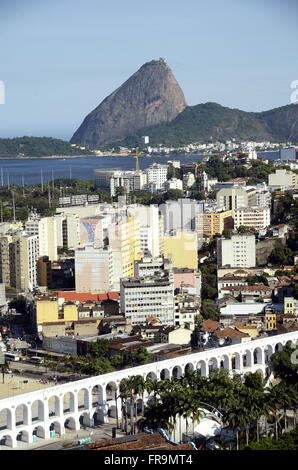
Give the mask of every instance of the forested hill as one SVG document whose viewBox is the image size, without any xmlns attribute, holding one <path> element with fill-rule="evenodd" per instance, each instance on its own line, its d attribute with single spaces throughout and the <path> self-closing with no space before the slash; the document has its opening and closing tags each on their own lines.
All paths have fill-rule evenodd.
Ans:
<svg viewBox="0 0 298 470">
<path fill-rule="evenodd" d="M 0 157 L 5 158 L 28 157 L 64 156 L 91 155 L 92 151 L 81 148 L 77 146 L 73 146 L 68 142 L 62 140 L 49 137 L 35 137 L 23 136 L 25 137 L 11 138 L 0 138 Z"/>
<path fill-rule="evenodd" d="M 270 141 L 274 141 L 298 143 L 298 106 L 293 104 L 258 113 L 247 112 L 222 106 L 216 103 L 206 103 L 187 107 L 174 119 L 171 122 L 163 123 L 141 129 L 124 139 L 110 142 L 106 147 L 110 147 L 119 145 L 132 147 L 131 146 L 141 145 L 142 140 L 142 136 L 147 135 L 150 137 L 150 145 L 154 146 L 160 144 L 177 146 L 195 142 L 222 141 L 228 140 L 234 138 L 241 140 Z"/>
</svg>

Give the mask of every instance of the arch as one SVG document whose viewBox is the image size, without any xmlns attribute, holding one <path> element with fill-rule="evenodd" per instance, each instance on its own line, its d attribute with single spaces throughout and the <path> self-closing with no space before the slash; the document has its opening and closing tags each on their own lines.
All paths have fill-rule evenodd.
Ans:
<svg viewBox="0 0 298 470">
<path fill-rule="evenodd" d="M 43 426 L 40 425 L 36 426 L 33 430 L 33 437 L 34 435 L 38 438 L 45 438 L 45 430 Z"/>
<path fill-rule="evenodd" d="M 194 365 L 190 362 L 186 364 L 184 369 L 184 373 L 186 374 L 190 372 L 193 372 L 194 370 Z"/>
<path fill-rule="evenodd" d="M 251 368 L 253 364 L 253 360 L 252 351 L 248 349 L 243 353 L 242 359 L 243 363 L 243 367 L 247 367 Z"/>
<path fill-rule="evenodd" d="M 103 404 L 104 399 L 104 395 L 103 388 L 101 385 L 97 384 L 92 388 L 91 393 L 92 406 L 97 406 L 95 405 Z"/>
<path fill-rule="evenodd" d="M 179 378 L 183 375 L 183 371 L 182 367 L 177 365 L 177 366 L 174 367 L 172 372 L 172 376 L 177 379 Z"/>
<path fill-rule="evenodd" d="M 71 431 L 76 430 L 76 422 L 74 418 L 70 416 L 64 422 L 64 428 L 65 432 L 67 432 Z"/>
<path fill-rule="evenodd" d="M 89 413 L 85 412 L 79 416 L 79 419 L 80 427 L 85 428 L 83 427 L 90 426 L 90 418 Z"/>
<path fill-rule="evenodd" d="M 50 433 L 53 431 L 58 435 L 61 436 L 62 432 L 61 433 L 62 429 L 61 431 L 61 425 L 59 421 L 53 421 L 50 425 L 49 429 Z"/>
<path fill-rule="evenodd" d="M 272 345 L 269 344 L 265 346 L 264 351 L 264 359 L 266 364 L 270 362 L 272 354 L 274 353 L 274 349 Z"/>
<path fill-rule="evenodd" d="M 66 392 L 63 396 L 63 413 L 74 412 L 75 410 L 75 397 L 73 392 L 69 391 L 70 392 Z"/>
<path fill-rule="evenodd" d="M 153 381 L 157 381 L 157 377 L 156 373 L 153 372 L 149 372 L 146 376 L 146 380 L 151 379 Z"/>
<path fill-rule="evenodd" d="M 209 375 L 211 375 L 215 373 L 218 368 L 218 362 L 217 358 L 214 357 L 210 359 L 209 358 L 208 363 Z"/>
<path fill-rule="evenodd" d="M 138 398 L 136 401 L 136 406 L 135 404 L 136 412 L 136 416 L 141 415 L 143 411 L 143 409 L 145 406 L 145 400 L 144 403 L 142 398 Z"/>
<path fill-rule="evenodd" d="M 253 354 L 253 363 L 256 364 L 262 364 L 264 363 L 263 358 L 263 350 L 259 347 L 258 347 L 254 349 Z"/>
<path fill-rule="evenodd" d="M 241 370 L 242 368 L 243 363 L 242 362 L 242 356 L 237 352 L 232 355 L 232 370 Z"/>
<path fill-rule="evenodd" d="M 97 409 L 93 414 L 91 418 L 93 420 L 94 424 L 95 425 L 104 423 L 105 417 L 104 411 L 101 409 Z"/>
<path fill-rule="evenodd" d="M 160 373 L 160 379 L 162 380 L 166 379 L 170 379 L 171 376 L 170 371 L 169 369 L 165 368 L 163 368 Z"/>
<path fill-rule="evenodd" d="M 24 442 L 29 443 L 29 435 L 28 431 L 24 430 L 22 430 L 18 432 L 16 438 L 17 443 L 20 442 Z"/>
<path fill-rule="evenodd" d="M 280 343 L 276 343 L 274 348 L 274 352 L 281 351 L 283 347 L 282 343 L 278 342 Z"/>
<path fill-rule="evenodd" d="M 12 412 L 9 408 L 5 408 L 0 411 L 0 431 L 7 430 L 5 429 L 11 430 L 12 428 Z"/>
<path fill-rule="evenodd" d="M 34 401 L 31 406 L 31 417 L 32 415 L 31 422 L 33 423 L 37 421 L 43 421 L 45 417 L 44 414 L 44 404 L 42 400 L 38 399 Z"/>
<path fill-rule="evenodd" d="M 201 376 L 205 376 L 206 378 L 207 374 L 207 365 L 205 360 L 200 360 L 199 362 L 198 360 L 197 367 L 196 365 L 197 370 Z"/>
<path fill-rule="evenodd" d="M 48 401 L 48 409 L 49 417 L 58 416 L 60 416 L 60 401 L 58 396 L 54 395 L 50 397 Z"/>
<path fill-rule="evenodd" d="M 30 424 L 29 422 L 28 424 L 28 408 L 25 404 L 22 404 L 18 405 L 15 411 L 15 415 L 16 427 Z"/>
<path fill-rule="evenodd" d="M 0 446 L 13 447 L 13 441 L 12 436 L 8 435 L 5 435 L 0 438 Z"/>
<path fill-rule="evenodd" d="M 77 395 L 78 410 L 79 409 L 89 409 L 89 400 L 90 402 L 89 396 L 89 392 L 87 388 L 83 388 L 81 389 L 80 389 Z"/>
<path fill-rule="evenodd" d="M 111 381 L 107 383 L 106 388 L 106 397 L 107 401 L 111 401 L 109 400 L 115 401 L 117 396 L 117 392 L 118 388 L 116 382 L 112 381 Z"/>
<path fill-rule="evenodd" d="M 229 370 L 230 368 L 230 360 L 228 355 L 224 354 L 224 355 L 220 357 L 218 361 L 219 369 L 224 369 Z"/>
</svg>

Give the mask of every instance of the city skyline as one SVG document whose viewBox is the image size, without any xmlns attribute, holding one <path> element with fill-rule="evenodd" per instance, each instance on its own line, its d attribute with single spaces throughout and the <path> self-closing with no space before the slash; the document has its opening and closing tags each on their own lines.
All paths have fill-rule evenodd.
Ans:
<svg viewBox="0 0 298 470">
<path fill-rule="evenodd" d="M 83 4 L 77 1 L 66 1 L 61 4 L 56 1 L 50 3 L 30 0 L 25 4 L 17 0 L 10 2 L 4 0 L 0 8 L 1 42 L 5 45 L 0 52 L 1 70 L 0 80 L 5 84 L 5 104 L 0 106 L 1 138 L 27 135 L 50 136 L 69 140 L 85 115 L 92 111 L 102 100 L 116 89 L 146 62 L 163 56 L 171 68 L 184 93 L 187 104 L 191 106 L 205 102 L 212 101 L 228 107 L 257 112 L 291 104 L 291 83 L 298 78 L 297 68 L 293 58 L 297 56 L 298 33 L 296 28 L 298 8 L 296 2 L 289 0 L 280 4 L 276 1 L 241 3 L 231 0 L 224 3 L 214 0 L 207 3 L 200 1 L 190 1 L 183 5 L 176 1 L 159 3 L 152 1 L 150 7 L 140 6 L 133 0 L 125 4 L 115 0 L 108 5 L 90 0 Z"/>
</svg>

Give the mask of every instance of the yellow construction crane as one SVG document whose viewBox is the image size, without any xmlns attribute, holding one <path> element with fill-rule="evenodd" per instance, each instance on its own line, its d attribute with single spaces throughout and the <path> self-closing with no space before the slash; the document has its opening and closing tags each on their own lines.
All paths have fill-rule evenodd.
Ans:
<svg viewBox="0 0 298 470">
<path fill-rule="evenodd" d="M 139 172 L 139 162 L 138 157 L 145 154 L 141 153 L 139 153 L 139 149 L 137 146 L 136 150 L 136 154 L 132 156 L 135 156 L 136 160 L 136 172 Z"/>
</svg>

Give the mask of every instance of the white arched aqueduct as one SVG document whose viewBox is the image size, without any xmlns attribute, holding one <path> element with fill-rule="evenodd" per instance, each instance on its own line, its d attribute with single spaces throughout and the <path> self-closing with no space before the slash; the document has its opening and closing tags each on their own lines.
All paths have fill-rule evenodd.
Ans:
<svg viewBox="0 0 298 470">
<path fill-rule="evenodd" d="M 118 417 L 121 417 L 121 402 L 115 398 L 119 395 L 119 385 L 122 379 L 139 375 L 145 378 L 150 374 L 152 379 L 170 378 L 174 376 L 179 377 L 189 370 L 199 370 L 202 376 L 207 376 L 217 369 L 225 369 L 232 373 L 242 373 L 259 371 L 264 375 L 269 364 L 271 355 L 289 342 L 293 346 L 297 344 L 298 332 L 285 333 L 287 334 L 276 335 L 235 345 L 211 349 L 201 352 L 194 353 L 172 359 L 155 362 L 145 365 L 88 378 L 0 400 L 0 445 L 16 448 L 20 441 L 30 443 L 39 438 L 44 439 L 50 438 L 52 431 L 59 435 L 67 434 L 68 429 L 77 430 L 83 425 L 91 426 L 109 421 L 109 416 L 115 416 L 117 405 Z M 148 394 L 143 397 L 138 397 L 139 406 L 148 399 Z"/>
</svg>

